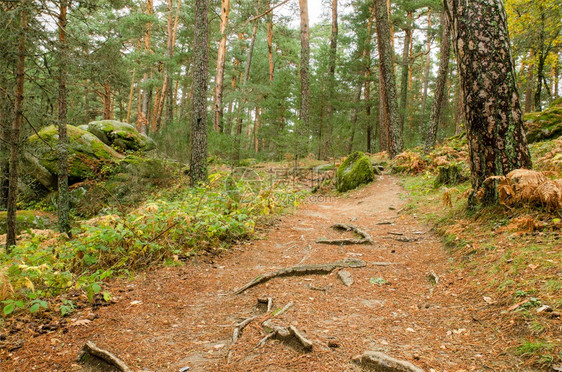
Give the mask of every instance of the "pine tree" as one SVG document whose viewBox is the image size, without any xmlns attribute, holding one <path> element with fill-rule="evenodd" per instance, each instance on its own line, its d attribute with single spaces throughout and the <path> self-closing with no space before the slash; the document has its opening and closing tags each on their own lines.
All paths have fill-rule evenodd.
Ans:
<svg viewBox="0 0 562 372">
<path fill-rule="evenodd" d="M 502 0 L 446 0 L 444 3 L 447 14 L 460 76 L 466 116 L 472 188 L 474 192 L 469 200 L 470 205 L 476 204 L 475 192 L 479 190 L 488 176 L 504 175 L 514 169 L 531 167 L 531 160 L 526 140 L 520 103 L 515 80 L 515 73 L 511 56 L 506 16 Z M 481 200 L 485 203 L 491 203 L 497 201 L 497 196 L 493 188 L 487 188 Z"/>
</svg>

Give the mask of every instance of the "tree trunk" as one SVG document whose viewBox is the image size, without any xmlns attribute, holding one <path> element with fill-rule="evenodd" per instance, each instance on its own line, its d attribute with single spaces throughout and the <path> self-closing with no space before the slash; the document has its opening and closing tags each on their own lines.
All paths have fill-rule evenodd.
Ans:
<svg viewBox="0 0 562 372">
<path fill-rule="evenodd" d="M 190 167 L 191 185 L 194 186 L 207 180 L 207 127 L 206 123 L 207 115 L 208 53 L 208 4 L 207 0 L 195 0 L 195 14 L 194 31 L 195 35 L 194 50 L 194 72 L 191 127 L 190 146 L 191 150 L 190 163 Z"/>
<path fill-rule="evenodd" d="M 374 8 L 370 6 L 369 13 L 369 17 L 367 21 L 366 34 L 366 38 L 363 47 L 362 55 L 364 83 L 364 95 L 366 119 L 366 152 L 368 153 L 372 152 L 372 146 L 373 134 L 372 136 L 373 124 L 371 121 L 371 104 L 370 100 L 371 82 L 371 49 L 372 27 L 374 19 Z"/>
<path fill-rule="evenodd" d="M 408 87 L 409 75 L 410 57 L 409 53 L 412 36 L 412 32 L 413 12 L 409 11 L 407 12 L 408 26 L 404 29 L 405 35 L 402 56 L 402 60 L 401 77 L 400 84 L 401 82 L 400 99 L 400 124 L 401 130 L 403 130 L 407 111 Z"/>
<path fill-rule="evenodd" d="M 535 93 L 534 98 L 534 109 L 537 111 L 542 111 L 542 104 L 541 100 L 542 90 L 542 86 L 544 78 L 544 74 L 545 62 L 547 54 L 540 50 L 538 55 L 537 76 L 537 81 Z"/>
<path fill-rule="evenodd" d="M 16 85 L 14 105 L 14 113 L 15 115 L 10 132 L 11 136 L 9 170 L 7 212 L 7 222 L 6 253 L 10 253 L 12 246 L 16 244 L 16 220 L 18 181 L 19 178 L 18 171 L 20 140 L 20 133 L 23 116 L 24 85 L 25 79 L 26 37 L 28 22 L 27 5 L 27 0 L 21 0 L 21 6 L 19 18 L 19 31 L 16 68 Z"/>
<path fill-rule="evenodd" d="M 457 80 L 457 88 L 456 86 L 457 92 L 456 110 L 455 131 L 455 135 L 461 134 L 463 130 L 463 125 L 465 122 L 466 115 L 464 113 L 464 105 L 463 92 L 461 88 L 460 77 Z"/>
<path fill-rule="evenodd" d="M 179 21 L 179 17 L 181 6 L 181 0 L 178 0 L 176 7 L 176 10 L 172 27 L 171 32 L 171 39 L 168 35 L 167 53 L 169 58 L 167 70 L 167 83 L 168 81 L 166 92 L 166 121 L 167 123 L 173 120 L 174 114 L 174 107 L 176 107 L 176 102 L 174 94 L 174 83 L 172 78 L 171 67 L 173 60 L 177 36 L 177 32 Z M 172 7 L 173 5 L 172 0 L 169 0 L 170 14 L 170 18 L 172 15 Z M 161 127 L 161 123 L 156 123 L 159 128 Z"/>
<path fill-rule="evenodd" d="M 130 118 L 132 109 L 132 105 L 134 96 L 135 80 L 135 74 L 136 70 L 134 68 L 133 70 L 131 82 L 131 86 L 130 89 L 128 102 L 127 109 L 126 122 L 130 124 Z"/>
<path fill-rule="evenodd" d="M 432 23 L 431 14 L 431 9 L 428 10 L 427 31 L 427 46 L 426 53 L 425 70 L 423 76 L 423 89 L 422 96 L 421 113 L 419 125 L 419 134 L 423 133 L 425 121 L 425 113 L 427 98 L 429 82 L 429 77 L 431 65 L 431 55 L 430 57 L 431 49 L 431 27 Z"/>
<path fill-rule="evenodd" d="M 58 103 L 59 107 L 58 114 L 58 131 L 59 137 L 57 150 L 58 160 L 58 206 L 57 210 L 58 218 L 58 226 L 60 231 L 68 234 L 70 231 L 70 218 L 69 214 L 70 210 L 69 198 L 68 171 L 68 149 L 69 141 L 67 135 L 67 89 L 66 85 L 67 77 L 67 53 L 66 30 L 67 20 L 68 0 L 61 0 L 59 8 L 58 28 L 59 28 L 59 92 Z"/>
<path fill-rule="evenodd" d="M 310 96 L 310 68 L 309 63 L 310 57 L 309 34 L 308 0 L 299 0 L 300 14 L 300 33 L 301 45 L 300 68 L 300 105 L 299 109 L 300 129 L 296 131 L 296 135 L 301 137 L 296 140 L 297 146 L 295 155 L 300 156 L 298 144 L 305 138 L 305 133 L 309 128 Z"/>
<path fill-rule="evenodd" d="M 150 117 L 149 108 L 149 102 L 151 101 L 152 93 L 152 87 L 147 90 L 146 86 L 149 78 L 149 74 L 145 72 L 143 75 L 143 85 L 144 85 L 142 97 L 142 115 L 139 115 L 137 126 L 140 133 L 147 134 L 149 127 L 149 121 Z M 152 23 L 147 21 L 146 28 L 144 34 L 144 47 L 146 52 L 152 52 L 151 47 L 151 37 Z M 146 0 L 146 15 L 153 15 L 153 0 Z"/>
<path fill-rule="evenodd" d="M 6 90 L 2 90 L 0 93 L 0 210 L 4 210 L 7 208 L 8 192 L 9 166 L 9 159 L 8 155 L 10 151 L 9 149 L 10 139 L 9 129 L 11 122 L 10 108 Z M 6 87 L 6 82 L 0 75 L 0 86 Z"/>
<path fill-rule="evenodd" d="M 251 65 L 257 32 L 258 20 L 254 21 L 253 30 L 247 55 L 245 69 L 241 87 L 243 100 L 239 104 L 237 118 L 237 127 L 235 135 L 235 148 L 234 159 L 237 163 L 240 159 L 240 149 L 241 137 L 242 131 L 243 119 L 241 114 L 245 107 L 247 102 L 246 91 L 246 85 L 249 79 L 250 73 Z"/>
<path fill-rule="evenodd" d="M 104 91 L 102 97 L 103 102 L 104 106 L 103 113 L 103 120 L 111 120 L 112 118 L 112 111 L 111 88 L 108 80 L 106 80 L 104 84 Z"/>
<path fill-rule="evenodd" d="M 533 111 L 532 93 L 533 89 L 534 69 L 534 51 L 531 49 L 529 57 L 530 61 L 527 67 L 527 77 L 524 102 L 524 112 L 527 113 Z"/>
<path fill-rule="evenodd" d="M 356 95 L 354 101 L 354 105 L 351 111 L 350 118 L 350 126 L 351 132 L 349 137 L 348 144 L 347 153 L 350 154 L 352 153 L 354 139 L 356 130 L 356 126 L 361 96 L 363 84 L 358 83 Z"/>
<path fill-rule="evenodd" d="M 267 40 L 268 48 L 269 70 L 269 79 L 272 83 L 274 79 L 274 69 L 273 46 L 273 10 L 271 7 L 271 1 L 270 4 L 270 12 L 267 17 Z"/>
<path fill-rule="evenodd" d="M 427 154 L 434 145 L 436 141 L 436 136 L 439 125 L 442 118 L 442 108 L 444 107 L 446 82 L 447 78 L 449 64 L 450 50 L 450 34 L 447 22 L 447 17 L 445 13 L 442 13 L 441 18 L 442 32 L 441 36 L 440 59 L 433 105 L 426 137 L 425 150 Z"/>
<path fill-rule="evenodd" d="M 326 159 L 329 154 L 329 148 L 331 139 L 333 120 L 333 103 L 335 99 L 335 75 L 337 51 L 338 25 L 337 0 L 332 0 L 332 29 L 330 39 L 329 71 L 328 74 L 328 99 L 326 105 L 326 124 L 323 142 L 321 145 L 322 150 L 320 155 L 321 159 Z"/>
<path fill-rule="evenodd" d="M 216 83 L 214 98 L 214 130 L 218 132 L 222 130 L 223 113 L 222 104 L 223 95 L 224 75 L 224 71 L 226 56 L 227 34 L 226 30 L 228 25 L 230 8 L 230 0 L 222 0 L 221 9 L 221 18 L 220 27 L 221 39 L 219 43 L 217 60 Z"/>
<path fill-rule="evenodd" d="M 476 202 L 476 193 L 483 185 L 485 178 L 496 175 L 504 175 L 514 169 L 531 167 L 531 160 L 527 144 L 511 55 L 506 17 L 502 0 L 445 0 L 444 4 L 447 15 L 460 75 L 465 106 L 471 175 L 471 181 L 473 192 L 469 199 L 469 206 L 474 206 Z M 479 193 L 480 201 L 486 204 L 497 201 L 495 188 L 490 187 Z"/>
<path fill-rule="evenodd" d="M 390 29 L 386 5 L 384 0 L 375 0 L 375 9 L 376 25 L 381 74 L 380 80 L 383 81 L 384 95 L 384 100 L 388 115 L 388 131 L 389 135 L 388 148 L 390 157 L 393 158 L 402 151 L 402 136 L 400 128 L 397 99 L 396 94 L 396 84 L 393 65 L 393 52 L 391 42 Z"/>
<path fill-rule="evenodd" d="M 552 68 L 553 88 L 553 99 L 557 99 L 559 96 L 559 72 L 560 66 L 559 57 L 557 53 L 556 55 L 554 63 L 554 64 Z"/>
</svg>

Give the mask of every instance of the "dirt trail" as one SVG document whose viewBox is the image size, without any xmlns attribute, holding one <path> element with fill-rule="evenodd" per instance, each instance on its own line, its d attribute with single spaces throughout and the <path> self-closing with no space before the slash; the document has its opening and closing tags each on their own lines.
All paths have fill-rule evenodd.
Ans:
<svg viewBox="0 0 562 372">
<path fill-rule="evenodd" d="M 407 202 L 399 197 L 404 192 L 393 177 L 383 176 L 375 183 L 344 196 L 305 204 L 295 214 L 284 217 L 260 239 L 238 245 L 211 263 L 195 260 L 183 267 L 159 268 L 130 281 L 122 280 L 114 282 L 110 289 L 118 303 L 96 310 L 97 319 L 87 324 L 71 326 L 67 333 L 55 332 L 25 339 L 24 347 L 14 351 L 0 365 L 6 371 L 60 371 L 81 370 L 74 360 L 87 339 L 115 353 L 135 371 L 178 371 L 185 366 L 194 371 L 351 371 L 359 370 L 349 360 L 367 350 L 382 351 L 394 357 L 407 360 L 429 371 L 524 370 L 505 350 L 504 335 L 494 322 L 482 318 L 482 309 L 486 307 L 481 294 L 463 292 L 465 281 L 479 279 L 458 277 L 439 239 L 414 217 L 398 213 Z M 293 300 L 294 306 L 277 318 L 278 322 L 295 326 L 315 344 L 312 353 L 300 353 L 278 341 L 271 340 L 259 347 L 255 347 L 265 334 L 257 319 L 250 323 L 232 347 L 230 342 L 235 324 L 256 313 L 257 297 L 273 297 L 275 310 Z M 337 274 L 276 278 L 236 295 L 232 292 L 260 274 L 299 264 L 331 263 L 348 258 L 362 259 L 367 267 L 348 269 L 354 282 L 350 287 L 343 286 Z M 372 236 L 375 245 L 354 245 L 340 246 L 317 244 L 316 239 L 325 238 L 354 237 L 351 233 L 341 233 L 329 228 L 333 223 L 347 223 L 361 227 Z M 440 278 L 435 285 L 428 277 L 431 271 Z M 387 266 L 378 266 L 376 262 L 392 262 Z M 412 241 L 404 242 L 393 239 L 405 237 Z M 86 317 L 86 312 L 72 316 Z"/>
</svg>

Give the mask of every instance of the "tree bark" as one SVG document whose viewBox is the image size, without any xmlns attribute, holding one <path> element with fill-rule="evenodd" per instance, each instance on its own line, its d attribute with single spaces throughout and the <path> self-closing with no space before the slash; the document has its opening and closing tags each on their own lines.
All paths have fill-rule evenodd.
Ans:
<svg viewBox="0 0 562 372">
<path fill-rule="evenodd" d="M 7 212 L 7 222 L 6 253 L 10 253 L 11 249 L 16 243 L 16 220 L 18 181 L 19 177 L 18 170 L 20 143 L 20 134 L 23 116 L 24 85 L 25 79 L 26 38 L 28 23 L 28 17 L 27 8 L 28 4 L 26 0 L 20 0 L 21 7 L 19 17 L 19 30 L 16 69 L 16 85 L 14 105 L 14 113 L 15 115 L 10 132 L 11 136 L 9 170 Z"/>
<path fill-rule="evenodd" d="M 428 11 L 427 28 L 427 38 L 426 42 L 427 44 L 426 55 L 425 68 L 423 76 L 423 89 L 422 96 L 421 113 L 419 125 L 419 134 L 423 133 L 425 121 L 425 114 L 427 98 L 429 82 L 429 77 L 431 65 L 431 55 L 430 57 L 431 49 L 431 27 L 432 23 L 431 14 L 431 8 Z"/>
<path fill-rule="evenodd" d="M 132 105 L 134 96 L 135 80 L 135 75 L 136 69 L 133 69 L 133 71 L 131 81 L 131 85 L 129 95 L 128 103 L 127 107 L 126 122 L 130 124 L 130 118 L 132 109 Z"/>
<path fill-rule="evenodd" d="M 221 18 L 220 27 L 221 39 L 219 43 L 217 60 L 216 83 L 214 98 L 214 130 L 218 132 L 222 131 L 223 111 L 222 104 L 224 80 L 224 71 L 226 56 L 227 34 L 226 30 L 228 26 L 230 7 L 230 0 L 222 0 L 221 7 Z"/>
<path fill-rule="evenodd" d="M 370 100 L 371 84 L 371 50 L 372 28 L 374 17 L 374 7 L 369 7 L 369 17 L 367 21 L 365 43 L 364 41 L 362 56 L 363 67 L 364 87 L 365 115 L 366 113 L 366 153 L 372 153 L 373 129 L 373 124 L 371 120 L 371 104 Z"/>
<path fill-rule="evenodd" d="M 247 101 L 246 93 L 245 91 L 246 85 L 249 79 L 252 60 L 255 43 L 257 32 L 258 20 L 254 21 L 252 34 L 248 51 L 246 61 L 245 69 L 241 87 L 243 99 L 239 104 L 237 118 L 237 126 L 235 134 L 235 148 L 234 159 L 237 163 L 240 159 L 240 149 L 243 119 L 241 114 L 246 105 Z"/>
<path fill-rule="evenodd" d="M 379 56 L 379 61 L 381 73 L 381 81 L 383 81 L 385 107 L 388 114 L 388 131 L 389 135 L 388 148 L 390 157 L 393 158 L 402 151 L 403 146 L 399 120 L 398 107 L 396 93 L 396 84 L 393 63 L 393 52 L 391 42 L 390 29 L 386 5 L 384 0 L 375 0 L 375 11 Z"/>
<path fill-rule="evenodd" d="M 337 0 L 332 0 L 332 26 L 330 40 L 329 68 L 328 75 L 328 99 L 326 105 L 326 125 L 324 133 L 324 138 L 320 140 L 320 145 L 321 151 L 319 151 L 321 159 L 326 159 L 329 154 L 329 148 L 331 139 L 333 120 L 333 103 L 335 99 L 335 78 L 337 49 L 338 27 Z"/>
<path fill-rule="evenodd" d="M 525 90 L 524 107 L 524 112 L 527 113 L 533 111 L 533 102 L 532 97 L 534 73 L 534 51 L 531 49 L 529 57 L 529 63 L 527 67 L 527 80 L 525 84 L 526 88 Z"/>
<path fill-rule="evenodd" d="M 273 46 L 273 10 L 271 7 L 271 1 L 270 4 L 270 8 L 271 12 L 267 15 L 267 39 L 268 49 L 269 71 L 269 79 L 271 83 L 274 81 L 274 69 Z"/>
<path fill-rule="evenodd" d="M 467 123 L 467 134 L 473 194 L 469 198 L 469 206 L 474 206 L 476 202 L 476 193 L 482 186 L 487 177 L 506 174 L 516 168 L 531 168 L 531 160 L 526 139 L 510 48 L 506 15 L 502 0 L 444 0 L 444 6 L 448 16 L 449 25 L 461 80 Z M 497 201 L 496 188 L 488 187 L 479 194 L 480 201 L 486 204 Z"/>
<path fill-rule="evenodd" d="M 400 84 L 401 82 L 400 97 L 400 126 L 402 131 L 404 128 L 405 119 L 407 112 L 408 89 L 410 58 L 409 52 L 412 36 L 412 32 L 413 12 L 408 10 L 407 14 L 408 24 L 404 31 L 405 33 L 401 65 L 402 65 L 401 72 L 401 77 Z"/>
<path fill-rule="evenodd" d="M 194 31 L 195 35 L 194 50 L 194 71 L 191 126 L 190 145 L 191 150 L 190 161 L 190 167 L 191 185 L 194 186 L 207 180 L 207 127 L 206 122 L 207 116 L 208 52 L 208 4 L 207 0 L 195 0 L 195 14 Z"/>
<path fill-rule="evenodd" d="M 301 44 L 300 67 L 300 105 L 299 109 L 300 129 L 296 131 L 296 135 L 302 137 L 296 139 L 297 147 L 296 156 L 300 155 L 298 145 L 305 137 L 304 131 L 309 130 L 310 97 L 310 68 L 309 63 L 310 59 L 309 28 L 308 0 L 299 0 L 300 14 L 300 34 Z"/>
<path fill-rule="evenodd" d="M 350 126 L 351 132 L 349 137 L 348 144 L 347 153 L 350 154 L 352 153 L 354 139 L 356 130 L 356 126 L 361 96 L 363 84 L 358 82 L 357 90 L 354 101 L 354 105 L 351 111 L 350 118 Z"/>
<path fill-rule="evenodd" d="M 440 59 L 434 98 L 429 124 L 426 137 L 425 150 L 427 154 L 434 145 L 436 141 L 436 134 L 442 118 L 442 108 L 444 107 L 445 99 L 445 91 L 448 72 L 450 53 L 450 34 L 447 22 L 447 17 L 445 13 L 442 13 L 441 18 L 442 32 L 441 36 Z"/>
<path fill-rule="evenodd" d="M 68 0 L 61 0 L 59 7 L 58 26 L 59 30 L 59 92 L 58 103 L 59 107 L 58 114 L 58 131 L 59 137 L 57 150 L 58 160 L 58 206 L 57 210 L 58 218 L 58 225 L 60 232 L 70 234 L 70 218 L 69 214 L 70 210 L 69 198 L 68 169 L 68 149 L 69 141 L 67 135 L 67 66 L 68 61 L 67 54 L 66 29 L 67 23 Z"/>
</svg>

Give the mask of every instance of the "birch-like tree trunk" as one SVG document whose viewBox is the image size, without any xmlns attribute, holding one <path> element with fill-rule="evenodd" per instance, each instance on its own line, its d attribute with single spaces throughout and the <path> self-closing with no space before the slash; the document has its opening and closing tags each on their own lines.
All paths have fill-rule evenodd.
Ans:
<svg viewBox="0 0 562 372">
<path fill-rule="evenodd" d="M 410 54 L 409 54 L 412 35 L 413 15 L 413 11 L 407 11 L 407 17 L 408 23 L 404 30 L 405 34 L 402 54 L 401 67 L 401 78 L 400 82 L 401 86 L 400 91 L 400 126 L 403 131 L 406 116 L 407 112 L 408 90 L 409 73 L 410 59 Z"/>
<path fill-rule="evenodd" d="M 526 139 L 518 91 L 516 86 L 515 73 L 511 55 L 506 15 L 502 0 L 445 0 L 444 4 L 447 14 L 460 76 L 467 124 L 466 128 L 469 150 L 469 158 L 473 193 L 469 198 L 469 206 L 476 204 L 476 193 L 482 186 L 487 177 L 506 174 L 514 169 L 531 167 L 531 159 Z M 492 203 L 498 199 L 494 187 L 486 188 L 480 198 L 483 203 Z"/>
<path fill-rule="evenodd" d="M 218 48 L 217 64 L 217 68 L 215 81 L 216 83 L 214 95 L 214 130 L 218 132 L 222 130 L 223 113 L 222 102 L 223 97 L 224 75 L 225 59 L 226 61 L 227 29 L 229 20 L 230 4 L 230 0 L 222 0 L 221 5 L 221 14 L 220 29 L 221 37 Z"/>
</svg>

